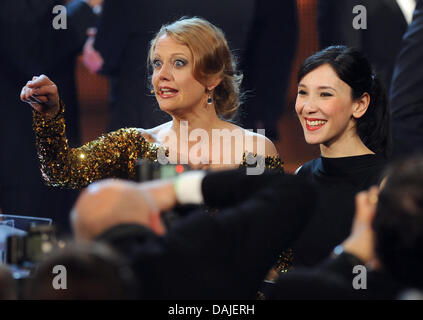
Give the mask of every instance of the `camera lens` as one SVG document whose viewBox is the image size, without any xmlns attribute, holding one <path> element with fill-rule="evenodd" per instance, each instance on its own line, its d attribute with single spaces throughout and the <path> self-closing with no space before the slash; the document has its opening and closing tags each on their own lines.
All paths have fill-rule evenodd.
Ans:
<svg viewBox="0 0 423 320">
<path fill-rule="evenodd" d="M 50 225 L 40 225 L 36 226 L 31 226 L 27 236 L 26 245 L 26 260 L 33 262 L 40 262 L 44 256 L 49 254 L 52 250 L 56 242 L 56 231 L 54 227 Z"/>
</svg>

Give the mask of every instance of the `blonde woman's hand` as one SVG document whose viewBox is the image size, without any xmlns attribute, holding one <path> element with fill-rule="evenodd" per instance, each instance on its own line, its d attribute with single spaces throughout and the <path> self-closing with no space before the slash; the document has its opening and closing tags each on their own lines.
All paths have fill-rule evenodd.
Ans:
<svg viewBox="0 0 423 320">
<path fill-rule="evenodd" d="M 59 108 L 59 96 L 57 86 L 48 77 L 44 75 L 34 76 L 31 81 L 28 81 L 26 85 L 21 89 L 20 99 L 24 102 L 26 102 L 31 105 L 32 108 L 45 117 L 52 118 L 58 114 Z"/>
</svg>

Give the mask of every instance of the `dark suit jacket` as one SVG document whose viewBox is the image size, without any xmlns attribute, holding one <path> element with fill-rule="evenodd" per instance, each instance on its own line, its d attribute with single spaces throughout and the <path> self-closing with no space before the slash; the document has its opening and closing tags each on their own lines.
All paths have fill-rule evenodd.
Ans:
<svg viewBox="0 0 423 320">
<path fill-rule="evenodd" d="M 32 113 L 29 106 L 19 100 L 20 90 L 33 75 L 47 74 L 57 85 L 62 99 L 69 104 L 66 111 L 67 135 L 72 146 L 79 143 L 79 119 L 77 111 L 77 100 L 75 84 L 75 60 L 86 38 L 86 28 L 95 24 L 96 18 L 87 4 L 79 0 L 70 3 L 67 7 L 67 30 L 55 30 L 52 26 L 53 17 L 52 9 L 55 5 L 64 4 L 60 0 L 36 0 L 22 1 L 6 0 L 1 2 L 0 17 L 0 84 L 2 93 L 0 97 L 0 175 L 0 206 L 5 213 L 53 217 L 56 224 L 68 226 L 67 214 L 76 194 L 59 190 L 52 191 L 43 185 L 36 152 L 34 134 L 32 128 Z"/>
<path fill-rule="evenodd" d="M 206 206 L 222 202 L 216 189 L 224 187 L 228 178 L 245 183 L 252 187 L 246 191 L 251 195 L 249 200 L 241 201 L 241 193 L 235 192 L 233 206 L 222 210 L 219 214 L 213 217 L 201 211 L 192 214 L 181 220 L 179 224 L 168 231 L 164 237 L 158 237 L 140 226 L 126 225 L 118 226 L 107 231 L 99 239 L 106 241 L 128 258 L 139 279 L 142 298 L 163 299 L 253 299 L 261 283 L 279 253 L 293 243 L 307 221 L 312 210 L 312 205 L 315 195 L 313 188 L 301 178 L 293 176 L 282 176 L 276 173 L 272 173 L 261 176 L 247 176 L 236 171 L 221 173 L 214 173 L 203 180 L 202 190 L 216 190 L 205 198 Z"/>
<path fill-rule="evenodd" d="M 396 1 L 396 0 L 326 0 L 318 0 L 318 19 L 320 44 L 322 48 L 332 45 L 338 45 L 343 44 L 351 47 L 355 47 L 363 52 L 369 59 L 388 92 L 391 81 L 393 69 L 396 57 L 401 47 L 401 39 L 407 27 L 407 23 Z M 367 30 L 357 30 L 352 27 L 353 18 L 357 15 L 352 12 L 355 5 L 364 5 L 367 10 Z"/>
<path fill-rule="evenodd" d="M 390 94 L 390 104 L 393 128 L 394 142 L 394 156 L 399 157 L 403 157 L 418 152 L 423 153 L 423 76 L 421 68 L 421 63 L 423 55 L 423 1 L 418 0 L 412 22 L 403 38 L 402 47 L 397 59 L 393 76 Z"/>
<path fill-rule="evenodd" d="M 292 65 L 297 48 L 298 27 L 296 2 L 291 0 L 277 1 L 262 1 L 255 1 L 254 20 L 249 33 L 248 42 L 245 54 L 242 60 L 241 68 L 244 74 L 243 88 L 246 94 L 240 117 L 241 124 L 248 129 L 265 128 L 267 137 L 271 139 L 277 139 L 278 135 L 277 128 L 278 119 L 283 112 L 285 104 L 286 94 L 291 74 Z"/>
<path fill-rule="evenodd" d="M 215 1 L 208 0 L 204 1 L 191 0 L 175 1 L 158 1 L 106 0 L 103 9 L 103 13 L 96 38 L 95 47 L 100 53 L 105 61 L 101 72 L 111 78 L 111 120 L 110 129 L 117 129 L 123 127 L 133 127 L 150 128 L 170 120 L 168 116 L 158 108 L 155 98 L 150 94 L 149 85 L 149 76 L 151 71 L 147 67 L 147 57 L 150 41 L 163 24 L 170 23 L 184 16 L 197 16 L 205 18 L 222 29 L 226 36 L 230 47 L 237 55 L 241 55 L 244 49 L 248 30 L 251 23 L 253 11 L 253 0 L 234 0 L 226 1 L 224 5 L 216 5 Z"/>
</svg>

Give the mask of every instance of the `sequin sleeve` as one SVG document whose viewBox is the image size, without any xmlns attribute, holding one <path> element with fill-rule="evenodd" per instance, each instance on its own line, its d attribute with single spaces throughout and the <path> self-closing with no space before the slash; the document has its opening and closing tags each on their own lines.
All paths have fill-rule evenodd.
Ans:
<svg viewBox="0 0 423 320">
<path fill-rule="evenodd" d="M 277 170 L 281 172 L 282 173 L 284 173 L 284 164 L 280 157 L 278 156 L 267 156 L 264 158 L 265 164 L 265 168 L 270 169 Z M 249 167 L 250 166 L 247 161 L 247 157 L 252 156 L 252 157 L 256 157 L 256 155 L 249 152 L 245 152 L 243 156 L 243 159 L 241 164 L 240 165 L 241 168 Z"/>
<path fill-rule="evenodd" d="M 138 158 L 145 158 L 156 160 L 158 147 L 144 139 L 139 129 L 133 128 L 120 129 L 105 135 L 78 148 L 69 148 L 65 133 L 64 105 L 61 104 L 60 111 L 54 119 L 47 119 L 33 110 L 33 127 L 36 137 L 36 146 L 42 175 L 47 185 L 79 189 L 96 180 L 109 177 L 118 178 L 132 178 L 135 174 L 135 165 Z"/>
</svg>

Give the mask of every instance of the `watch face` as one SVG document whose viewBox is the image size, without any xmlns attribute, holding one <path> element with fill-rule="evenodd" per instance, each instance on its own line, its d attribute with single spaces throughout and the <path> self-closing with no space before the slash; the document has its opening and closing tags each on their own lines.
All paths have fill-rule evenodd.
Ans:
<svg viewBox="0 0 423 320">
<path fill-rule="evenodd" d="M 341 255 L 344 251 L 343 247 L 341 246 L 343 245 L 339 245 L 335 247 L 333 251 L 333 254 L 337 256 Z"/>
</svg>

